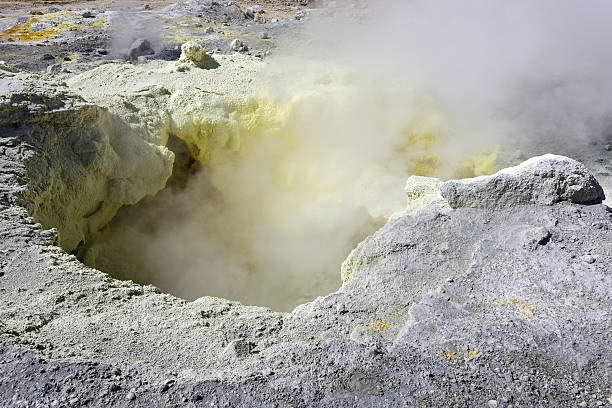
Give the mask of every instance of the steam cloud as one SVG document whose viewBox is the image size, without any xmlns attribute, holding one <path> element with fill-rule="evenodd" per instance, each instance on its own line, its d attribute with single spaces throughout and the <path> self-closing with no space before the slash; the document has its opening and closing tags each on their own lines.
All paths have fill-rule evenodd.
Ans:
<svg viewBox="0 0 612 408">
<path fill-rule="evenodd" d="M 116 57 L 127 58 L 129 54 L 130 47 L 136 40 L 140 38 L 148 40 L 154 50 L 158 50 L 162 42 L 161 33 L 161 22 L 158 16 L 148 13 L 143 12 L 140 2 L 137 0 L 121 0 L 112 18 L 111 31 L 111 54 Z"/>
<path fill-rule="evenodd" d="M 404 205 L 403 186 L 406 178 L 413 173 L 445 178 L 489 173 L 518 159 L 517 148 L 526 156 L 545 151 L 566 154 L 582 144 L 608 137 L 612 97 L 610 32 L 612 5 L 609 1 L 493 1 L 489 0 L 447 1 L 376 1 L 350 11 L 336 10 L 332 16 L 313 19 L 298 38 L 287 39 L 259 80 L 261 101 L 272 104 L 270 126 L 254 126 L 252 133 L 240 135 L 240 151 L 217 151 L 201 171 L 190 177 L 184 189 L 168 189 L 139 206 L 125 209 L 87 254 L 99 264 L 115 259 L 107 269 L 133 277 L 136 269 L 145 280 L 186 298 L 212 294 L 284 310 L 340 287 L 339 266 L 352 247 Z"/>
</svg>

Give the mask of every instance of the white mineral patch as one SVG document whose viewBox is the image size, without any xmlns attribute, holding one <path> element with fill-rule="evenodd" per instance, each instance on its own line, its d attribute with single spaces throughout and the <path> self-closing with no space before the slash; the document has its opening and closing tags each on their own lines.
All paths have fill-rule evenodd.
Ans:
<svg viewBox="0 0 612 408">
<path fill-rule="evenodd" d="M 108 108 L 128 121 L 132 127 L 144 130 L 145 137 L 153 143 L 164 144 L 164 131 L 175 131 L 205 123 L 228 123 L 229 105 L 245 103 L 253 93 L 253 79 L 263 64 L 261 60 L 241 55 L 225 56 L 221 55 L 216 57 L 220 67 L 208 70 L 195 69 L 188 72 L 177 72 L 175 63 L 162 61 L 153 61 L 145 64 L 135 65 L 120 63 L 107 64 L 66 80 L 71 89 L 91 102 Z M 190 51 L 198 52 L 189 47 Z"/>
</svg>

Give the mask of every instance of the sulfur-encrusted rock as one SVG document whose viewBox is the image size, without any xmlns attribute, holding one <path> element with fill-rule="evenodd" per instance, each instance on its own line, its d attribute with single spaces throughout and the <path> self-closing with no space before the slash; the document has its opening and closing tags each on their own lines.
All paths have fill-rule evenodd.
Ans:
<svg viewBox="0 0 612 408">
<path fill-rule="evenodd" d="M 57 227 L 60 247 L 73 252 L 88 236 L 106 225 L 121 206 L 135 204 L 147 195 L 153 195 L 163 188 L 171 172 L 174 156 L 167 148 L 146 142 L 138 132 L 134 131 L 120 118 L 104 108 L 87 103 L 67 88 L 65 84 L 41 80 L 39 76 L 27 73 L 20 73 L 0 79 L 0 131 L 2 143 L 25 146 L 15 151 L 4 151 L 4 158 L 21 157 L 23 171 L 13 170 L 8 160 L 0 171 L 4 185 L 0 192 L 8 191 L 21 198 L 32 216 L 46 228 Z M 8 183 L 5 171 L 13 182 Z"/>
<path fill-rule="evenodd" d="M 181 55 L 178 62 L 177 70 L 182 72 L 188 70 L 193 67 L 208 69 L 218 67 L 219 65 L 202 47 L 200 44 L 192 41 L 188 41 L 181 46 Z"/>
<path fill-rule="evenodd" d="M 441 187 L 441 193 L 452 208 L 468 207 L 475 208 L 499 208 L 527 204 L 550 205 L 563 201 L 583 204 L 600 203 L 605 199 L 604 191 L 597 181 L 581 163 L 567 157 L 549 154 L 532 158 L 514 167 L 504 169 L 492 175 L 460 180 L 452 180 L 444 183 Z"/>
</svg>

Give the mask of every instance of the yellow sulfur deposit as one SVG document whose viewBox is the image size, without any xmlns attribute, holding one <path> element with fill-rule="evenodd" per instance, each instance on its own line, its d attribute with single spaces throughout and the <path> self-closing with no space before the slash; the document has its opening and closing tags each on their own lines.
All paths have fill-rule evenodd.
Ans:
<svg viewBox="0 0 612 408">
<path fill-rule="evenodd" d="M 187 299 L 212 294 L 284 310 L 340 287 L 339 266 L 353 247 L 406 205 L 403 188 L 409 175 L 443 176 L 467 167 L 461 160 L 471 155 L 449 154 L 444 148 L 450 136 L 434 106 L 418 97 L 409 85 L 394 78 L 382 81 L 376 78 L 362 78 L 344 70 L 319 64 L 296 69 L 296 75 L 284 64 L 280 76 L 270 64 L 249 56 L 237 55 L 214 55 L 218 66 L 204 70 L 186 56 L 180 64 L 189 64 L 190 68 L 177 73 L 177 62 L 152 61 L 146 64 L 107 64 L 66 80 L 69 86 L 86 100 L 110 109 L 151 144 L 161 146 L 177 138 L 200 167 L 179 191 L 164 191 L 140 208 L 129 209 L 84 249 L 84 260 L 107 271 L 139 270 L 131 274 Z M 485 171 L 492 158 L 470 160 L 472 173 Z M 200 56 L 197 46 L 188 45 L 185 54 Z M 388 330 L 387 322 L 378 325 L 376 330 Z M 344 272 L 345 283 L 351 280 L 350 270 Z"/>
<path fill-rule="evenodd" d="M 61 11 L 63 12 L 49 13 L 38 16 L 33 16 L 25 23 L 14 26 L 0 33 L 0 41 L 11 40 L 19 42 L 32 42 L 50 40 L 58 37 L 68 31 L 80 31 L 87 28 L 102 29 L 108 25 L 108 20 L 104 19 L 96 19 L 89 25 L 83 25 L 77 22 L 76 18 L 77 13 L 73 11 Z"/>
</svg>

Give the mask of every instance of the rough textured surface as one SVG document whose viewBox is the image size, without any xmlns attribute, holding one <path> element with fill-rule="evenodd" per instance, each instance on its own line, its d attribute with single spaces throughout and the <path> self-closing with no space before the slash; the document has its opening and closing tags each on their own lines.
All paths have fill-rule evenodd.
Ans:
<svg viewBox="0 0 612 408">
<path fill-rule="evenodd" d="M 158 292 L 155 288 L 117 281 L 98 271 L 86 267 L 54 245 L 55 231 L 43 229 L 28 216 L 23 198 L 29 190 L 24 171 L 24 157 L 38 160 L 46 154 L 44 147 L 35 149 L 21 137 L 3 137 L 3 199 L 0 209 L 1 260 L 0 269 L 0 330 L 2 334 L 0 365 L 0 399 L 17 405 L 130 406 L 172 405 L 185 406 L 382 406 L 397 405 L 548 406 L 599 405 L 608 403 L 612 353 L 611 299 L 612 214 L 606 206 L 554 201 L 568 193 L 564 190 L 542 191 L 537 195 L 546 206 L 523 201 L 501 207 L 452 209 L 437 193 L 435 180 L 411 180 L 412 202 L 434 195 L 435 203 L 399 215 L 354 250 L 343 266 L 344 286 L 337 292 L 298 307 L 293 313 L 281 313 L 215 298 L 186 302 Z M 515 176 L 536 187 L 538 179 L 525 165 Z"/>
<path fill-rule="evenodd" d="M 106 109 L 86 103 L 62 84 L 42 82 L 36 74 L 0 74 L 0 127 L 4 128 L 2 136 L 5 143 L 22 147 L 23 180 L 27 182 L 27 190 L 23 196 L 32 215 L 44 225 L 59 229 L 59 244 L 68 251 L 74 250 L 86 237 L 108 223 L 120 206 L 136 203 L 146 195 L 151 195 L 162 189 L 172 169 L 173 155 L 167 149 L 146 142 L 134 132 L 119 118 L 109 113 Z M 31 152 L 43 152 L 37 155 Z"/>
<path fill-rule="evenodd" d="M 177 71 L 183 71 L 188 70 L 192 67 L 206 69 L 213 69 L 218 67 L 220 65 L 209 55 L 208 55 L 201 45 L 191 41 L 188 41 L 181 46 L 181 54 L 177 66 Z"/>
<path fill-rule="evenodd" d="M 127 184 L 115 205 L 132 201 L 162 185 L 170 158 L 158 145 L 165 143 L 159 129 L 193 129 L 207 122 L 233 125 L 222 93 L 228 93 L 239 105 L 259 62 L 240 55 L 219 58 L 222 71 L 210 70 L 206 76 L 193 68 L 187 81 L 160 62 L 138 66 L 107 64 L 68 80 L 68 86 L 1 67 L 0 86 L 0 406 L 99 406 L 140 407 L 163 406 L 322 407 L 453 406 L 602 406 L 611 405 L 612 311 L 612 214 L 607 206 L 579 204 L 601 198 L 600 189 L 583 167 L 567 159 L 538 160 L 490 178 L 445 182 L 429 178 L 411 177 L 407 183 L 408 208 L 356 248 L 342 265 L 343 287 L 285 314 L 211 297 L 185 302 L 151 287 L 118 280 L 85 266 L 57 246 L 68 229 L 77 237 L 101 223 L 99 216 L 90 216 L 105 191 L 118 182 Z M 596 175 L 610 179 L 609 160 L 587 163 L 601 169 Z M 140 173 L 140 159 L 159 163 L 159 172 Z M 62 224 L 61 214 L 78 213 L 77 223 Z M 500 187 L 514 188 L 518 198 L 508 197 Z M 48 230 L 35 222 L 32 213 L 41 221 L 48 217 Z M 191 108 L 181 103 L 190 98 L 197 101 Z M 112 130 L 99 131 L 101 125 L 110 122 Z M 212 78 L 217 75 L 232 79 L 224 83 Z M 78 89 L 84 81 L 90 85 L 85 91 Z M 203 7 L 192 1 L 188 7 Z"/>
<path fill-rule="evenodd" d="M 530 159 L 515 167 L 504 169 L 491 176 L 482 176 L 470 179 L 448 181 L 441 186 L 441 194 L 453 208 L 467 207 L 478 208 L 496 208 L 524 204 L 532 204 L 549 205 L 563 201 L 586 204 L 601 203 L 605 198 L 603 189 L 584 165 L 570 158 L 548 154 L 543 156 Z"/>
</svg>

